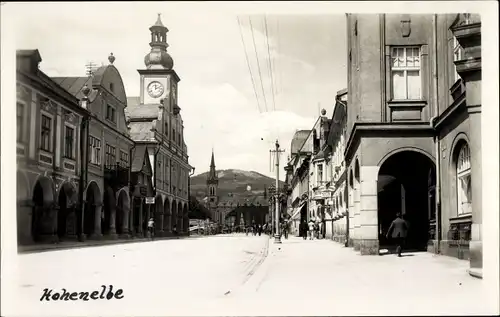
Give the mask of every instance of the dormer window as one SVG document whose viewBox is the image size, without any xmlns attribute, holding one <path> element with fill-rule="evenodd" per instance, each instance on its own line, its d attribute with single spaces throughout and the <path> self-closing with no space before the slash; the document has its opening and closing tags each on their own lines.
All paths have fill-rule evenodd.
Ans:
<svg viewBox="0 0 500 317">
<path fill-rule="evenodd" d="M 106 119 L 114 123 L 116 123 L 116 112 L 115 108 L 108 104 L 106 107 Z"/>
<path fill-rule="evenodd" d="M 110 83 L 109 87 L 111 92 L 115 93 L 114 92 L 114 83 Z"/>
</svg>

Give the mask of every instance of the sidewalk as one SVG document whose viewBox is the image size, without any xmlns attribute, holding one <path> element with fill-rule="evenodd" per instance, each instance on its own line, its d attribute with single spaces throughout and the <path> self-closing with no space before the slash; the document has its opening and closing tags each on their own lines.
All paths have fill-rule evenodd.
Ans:
<svg viewBox="0 0 500 317">
<path fill-rule="evenodd" d="M 120 244 L 135 243 L 151 241 L 149 238 L 131 238 L 129 239 L 99 240 L 87 240 L 83 242 L 73 241 L 68 241 L 50 244 L 37 244 L 21 246 L 18 246 L 18 253 L 23 254 L 63 250 L 74 249 L 90 247 L 95 247 L 111 245 Z M 192 236 L 172 236 L 170 237 L 157 237 L 153 240 L 156 240 L 184 239 Z"/>
<path fill-rule="evenodd" d="M 394 255 L 374 256 L 362 256 L 353 250 L 330 240 L 304 240 L 294 237 L 290 237 L 281 244 L 276 244 L 271 240 L 267 259 L 244 287 L 234 293 L 227 307 L 251 307 L 247 314 L 259 315 L 277 312 L 281 315 L 377 315 L 381 314 L 390 315 L 426 314 L 443 315 L 492 314 L 482 280 L 472 277 L 467 273 L 468 261 L 423 252 L 405 254 L 400 258 Z M 226 313 L 236 313 L 230 310 Z"/>
</svg>

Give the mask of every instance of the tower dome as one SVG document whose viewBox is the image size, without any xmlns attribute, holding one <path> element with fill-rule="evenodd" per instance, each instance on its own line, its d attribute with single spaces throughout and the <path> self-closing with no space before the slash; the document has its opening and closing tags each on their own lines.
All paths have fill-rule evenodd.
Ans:
<svg viewBox="0 0 500 317">
<path fill-rule="evenodd" d="M 151 46 L 151 51 L 145 56 L 144 60 L 145 66 L 149 69 L 165 69 L 169 70 L 173 68 L 173 61 L 172 57 L 168 54 L 167 49 L 168 48 L 167 37 L 168 28 L 164 26 L 161 20 L 160 14 L 158 14 L 157 20 L 155 24 L 148 29 L 151 31 L 151 41 L 149 45 Z"/>
</svg>

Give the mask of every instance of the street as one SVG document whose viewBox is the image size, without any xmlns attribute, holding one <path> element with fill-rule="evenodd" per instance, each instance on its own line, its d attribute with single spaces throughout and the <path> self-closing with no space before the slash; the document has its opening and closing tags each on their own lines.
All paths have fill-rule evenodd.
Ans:
<svg viewBox="0 0 500 317">
<path fill-rule="evenodd" d="M 412 253 L 399 258 L 392 255 L 378 256 L 361 256 L 352 250 L 329 240 L 306 241 L 293 237 L 277 245 L 267 236 L 246 236 L 242 234 L 234 234 L 107 246 L 18 255 L 19 271 L 17 283 L 18 299 L 17 314 L 22 315 L 67 316 L 84 315 L 183 315 L 218 314 L 250 315 L 271 314 L 319 314 L 342 315 L 379 314 L 491 314 L 486 301 L 483 281 L 469 276 L 466 272 L 468 262 L 445 256 L 435 256 L 429 253 Z M 63 287 L 71 292 L 100 290 L 101 285 L 113 285 L 114 289 L 123 289 L 124 299 L 88 301 L 39 301 L 45 287 L 59 292 Z"/>
</svg>

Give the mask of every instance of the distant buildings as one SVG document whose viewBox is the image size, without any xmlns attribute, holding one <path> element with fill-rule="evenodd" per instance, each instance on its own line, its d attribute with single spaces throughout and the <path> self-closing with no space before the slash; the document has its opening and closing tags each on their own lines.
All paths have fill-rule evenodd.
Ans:
<svg viewBox="0 0 500 317">
<path fill-rule="evenodd" d="M 314 147 L 315 138 L 319 125 L 315 126 L 306 141 L 301 141 L 306 133 L 299 131 L 292 142 L 292 158 L 286 168 L 292 189 L 290 197 L 292 207 L 287 211 L 294 215 L 307 204 L 311 216 L 318 217 L 318 207 L 328 206 L 333 219 L 333 238 L 342 243 L 347 236 L 347 244 L 362 254 L 378 254 L 381 249 L 391 249 L 391 241 L 384 237 L 397 212 L 401 212 L 411 225 L 406 247 L 411 250 L 425 250 L 470 260 L 471 274 L 481 276 L 482 262 L 481 152 L 481 23 L 478 16 L 466 14 L 426 15 L 394 14 L 347 14 L 348 52 L 347 105 L 342 94 L 338 95 L 327 142 L 331 150 L 331 160 L 323 147 Z M 307 199 L 303 187 L 306 174 L 313 190 Z M 325 170 L 319 166 L 325 163 L 332 167 L 325 181 Z M 321 195 L 329 191 L 334 195 L 323 203 Z M 310 159 L 312 165 L 305 164 Z"/>
<path fill-rule="evenodd" d="M 188 234 L 188 177 L 192 168 L 188 162 L 187 148 L 183 136 L 183 125 L 177 100 L 178 77 L 173 69 L 173 62 L 167 51 L 166 35 L 168 31 L 159 18 L 151 28 L 151 51 L 145 58 L 146 69 L 141 71 L 141 97 L 127 98 L 120 74 L 114 65 L 115 57 L 112 53 L 108 58 L 109 64 L 92 70 L 87 77 L 60 77 L 50 78 L 38 68 L 41 58 L 38 50 L 22 50 L 17 52 L 17 147 L 18 239 L 20 244 L 78 239 L 112 239 L 145 236 L 148 218 L 156 218 L 156 235 Z"/>
</svg>

